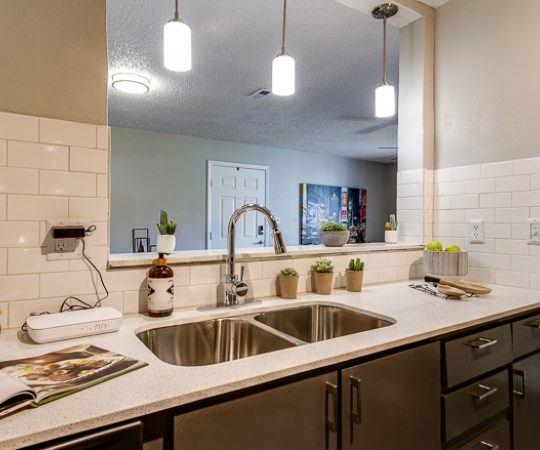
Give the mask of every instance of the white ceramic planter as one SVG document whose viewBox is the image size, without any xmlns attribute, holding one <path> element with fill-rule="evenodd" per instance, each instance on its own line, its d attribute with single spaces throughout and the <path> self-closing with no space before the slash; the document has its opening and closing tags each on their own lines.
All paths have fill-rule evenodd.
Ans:
<svg viewBox="0 0 540 450">
<path fill-rule="evenodd" d="M 386 230 L 385 233 L 385 242 L 394 244 L 398 242 L 398 231 L 396 230 L 394 231 L 390 230 Z"/>
<path fill-rule="evenodd" d="M 158 234 L 157 239 L 157 252 L 159 253 L 170 254 L 174 252 L 176 244 L 176 239 L 175 235 L 164 235 Z"/>
</svg>

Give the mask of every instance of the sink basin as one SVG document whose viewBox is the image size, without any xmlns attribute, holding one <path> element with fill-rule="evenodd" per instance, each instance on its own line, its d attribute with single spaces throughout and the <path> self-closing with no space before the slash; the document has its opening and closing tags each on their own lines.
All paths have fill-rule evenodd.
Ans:
<svg viewBox="0 0 540 450">
<path fill-rule="evenodd" d="M 306 342 L 315 342 L 392 325 L 392 322 L 345 308 L 337 306 L 320 304 L 313 304 L 304 306 L 261 313 L 255 316 L 255 320 L 279 331 Z"/>
<path fill-rule="evenodd" d="M 238 319 L 215 319 L 201 322 L 190 323 L 152 329 L 137 333 L 137 337 L 161 360 L 168 363 L 183 366 L 197 366 L 215 364 L 283 349 L 294 347 L 294 343 L 269 332 L 258 326 L 246 320 Z"/>
</svg>

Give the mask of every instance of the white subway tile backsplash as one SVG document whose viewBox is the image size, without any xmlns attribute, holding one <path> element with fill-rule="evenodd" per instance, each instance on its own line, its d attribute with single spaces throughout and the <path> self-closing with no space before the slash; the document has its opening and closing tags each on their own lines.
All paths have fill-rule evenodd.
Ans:
<svg viewBox="0 0 540 450">
<path fill-rule="evenodd" d="M 529 251 L 528 246 L 525 240 L 503 239 L 496 239 L 496 253 L 501 253 L 513 255 L 528 255 Z"/>
<path fill-rule="evenodd" d="M 517 287 L 528 288 L 530 279 L 530 274 L 526 272 L 518 272 L 506 270 L 496 270 L 496 283 L 501 285 Z"/>
<path fill-rule="evenodd" d="M 69 219 L 79 220 L 102 221 L 106 221 L 108 218 L 108 199 L 104 198 L 79 198 L 69 197 Z"/>
<path fill-rule="evenodd" d="M 27 194 L 38 194 L 38 170 L 33 169 L 6 167 L 0 167 L 0 193 Z"/>
<path fill-rule="evenodd" d="M 85 253 L 88 258 L 100 269 L 106 269 L 109 254 L 108 250 L 108 246 L 93 246 L 87 245 Z M 68 270 L 73 271 L 79 271 L 88 270 L 88 264 L 81 258 L 77 259 L 72 259 L 68 261 L 69 265 Z M 81 248 L 76 249 L 79 254 L 81 249 Z"/>
<path fill-rule="evenodd" d="M 95 292 L 93 278 L 101 293 L 103 290 L 100 286 L 96 276 L 91 274 L 89 270 L 79 272 L 74 272 L 46 273 L 39 275 L 40 279 L 40 293 L 41 297 L 55 297 L 85 294 L 91 294 Z"/>
<path fill-rule="evenodd" d="M 175 266 L 173 267 L 174 273 L 174 283 L 175 287 L 178 286 L 185 286 L 189 285 L 190 280 L 189 275 L 190 277 L 190 266 L 184 265 L 180 266 Z"/>
<path fill-rule="evenodd" d="M 465 216 L 464 218 L 466 222 L 476 219 L 482 219 L 486 222 L 493 222 L 495 215 L 495 210 L 490 208 L 484 209 L 465 210 Z"/>
<path fill-rule="evenodd" d="M 536 274 L 540 274 L 540 257 L 536 256 L 528 256 L 512 255 L 511 268 L 513 271 L 528 272 Z"/>
<path fill-rule="evenodd" d="M 0 329 L 4 329 L 8 328 L 9 324 L 8 319 L 9 321 L 9 303 L 7 302 L 0 302 Z"/>
<path fill-rule="evenodd" d="M 11 222 L 0 222 L 0 247 L 20 247 L 39 246 L 39 222 L 17 222 L 13 221 Z"/>
<path fill-rule="evenodd" d="M 531 175 L 530 188 L 533 190 L 540 190 L 540 174 L 533 174 L 535 175 Z"/>
<path fill-rule="evenodd" d="M 540 174 L 540 157 L 536 157 L 538 158 L 522 159 L 514 161 L 514 172 L 516 175 L 523 174 Z"/>
<path fill-rule="evenodd" d="M 38 247 L 32 248 L 12 248 L 8 249 L 8 274 L 26 274 L 52 272 L 63 272 L 69 270 L 68 261 L 47 261 L 47 260 L 42 248 Z"/>
<path fill-rule="evenodd" d="M 97 197 L 108 197 L 108 175 L 104 174 L 98 174 L 97 177 Z"/>
<path fill-rule="evenodd" d="M 512 236 L 512 231 L 511 224 L 500 224 L 487 223 L 485 226 L 485 238 L 505 238 L 510 239 Z"/>
<path fill-rule="evenodd" d="M 462 223 L 465 221 L 464 216 L 465 218 L 465 213 L 463 209 L 457 209 L 453 210 L 440 210 L 436 212 L 435 217 L 438 222 L 447 223 Z"/>
<path fill-rule="evenodd" d="M 423 191 L 423 185 L 420 183 L 413 183 L 409 184 L 397 184 L 397 197 L 417 197 L 422 195 Z"/>
<path fill-rule="evenodd" d="M 469 267 L 468 275 L 464 279 L 475 282 L 488 283 L 495 283 L 495 269 L 484 268 L 478 267 Z"/>
<path fill-rule="evenodd" d="M 68 170 L 68 157 L 69 147 L 63 146 L 35 143 L 16 141 L 9 141 L 8 146 L 8 165 L 14 167 L 20 167 L 59 170 Z"/>
<path fill-rule="evenodd" d="M 146 285 L 147 269 L 136 268 L 135 269 L 125 270 L 125 269 L 109 271 L 103 274 L 104 281 L 110 291 L 123 291 L 133 289 L 134 287 L 139 290 L 145 289 Z"/>
<path fill-rule="evenodd" d="M 0 221 L 5 220 L 6 220 L 7 216 L 7 195 L 5 194 L 0 194 Z"/>
<path fill-rule="evenodd" d="M 28 299 L 33 299 L 39 297 L 39 275 L 12 275 L 0 276 L 0 286 L 3 286 L 0 290 L 0 301 L 6 301 Z"/>
<path fill-rule="evenodd" d="M 536 191 L 516 192 L 512 194 L 512 206 L 517 207 L 540 206 L 540 190 Z"/>
<path fill-rule="evenodd" d="M 491 194 L 480 194 L 480 202 L 479 204 L 480 208 L 501 208 L 508 207 L 512 206 L 512 194 L 508 193 L 495 193 Z"/>
<path fill-rule="evenodd" d="M 443 168 L 445 169 L 440 169 L 435 171 L 434 176 L 434 181 L 439 183 L 442 182 L 448 182 L 453 180 L 453 168 Z"/>
<path fill-rule="evenodd" d="M 277 277 L 281 270 L 285 268 L 293 266 L 293 261 L 288 259 L 279 259 L 281 260 L 262 261 L 262 277 L 258 278 L 268 279 L 272 278 Z"/>
<path fill-rule="evenodd" d="M 529 213 L 529 208 L 497 208 L 495 211 L 495 221 L 501 223 L 515 223 L 524 222 L 527 220 Z"/>
<path fill-rule="evenodd" d="M 214 284 L 220 282 L 220 273 L 221 273 L 219 264 L 206 264 L 204 265 L 190 266 L 190 285 L 209 284 Z"/>
<path fill-rule="evenodd" d="M 107 150 L 109 149 L 109 144 L 110 128 L 107 126 L 97 126 L 97 145 L 96 145 L 98 149 Z"/>
<path fill-rule="evenodd" d="M 438 196 L 434 197 L 434 209 L 438 210 L 439 209 L 451 209 L 451 197 L 449 196 Z"/>
<path fill-rule="evenodd" d="M 469 251 L 473 251 L 481 253 L 495 253 L 496 249 L 496 239 L 487 239 L 487 237 L 483 243 L 470 243 L 468 240 L 464 241 L 462 245 L 456 244 Z"/>
<path fill-rule="evenodd" d="M 401 184 L 414 183 L 418 183 L 423 181 L 423 173 L 422 169 L 413 169 L 415 170 L 401 171 L 398 174 L 398 182 Z"/>
<path fill-rule="evenodd" d="M 513 161 L 505 161 L 501 162 L 490 163 L 486 164 L 482 164 L 481 169 L 481 175 L 483 178 L 496 177 L 510 176 L 514 174 L 514 165 Z"/>
<path fill-rule="evenodd" d="M 496 192 L 509 192 L 526 191 L 530 189 L 530 180 L 528 175 L 522 175 L 518 176 L 513 176 L 496 178 Z"/>
<path fill-rule="evenodd" d="M 0 112 L 0 138 L 6 139 L 37 142 L 38 138 L 38 134 L 39 122 L 37 117 L 28 116 L 9 113 L 4 112 Z"/>
<path fill-rule="evenodd" d="M 451 182 L 441 182 L 436 185 L 437 186 L 435 191 L 435 195 L 440 196 L 461 195 L 465 193 L 465 183 L 462 181 L 453 181 Z"/>
<path fill-rule="evenodd" d="M 72 171 L 98 173 L 106 173 L 108 164 L 108 153 L 101 150 L 88 149 L 84 148 L 70 147 L 69 169 Z"/>
<path fill-rule="evenodd" d="M 472 195 L 466 195 L 450 196 L 450 205 L 451 209 L 461 209 L 459 208 L 468 209 L 477 209 L 479 205 L 479 196 L 476 194 Z"/>
<path fill-rule="evenodd" d="M 8 249 L 6 248 L 0 248 L 0 275 L 3 275 L 7 274 L 7 255 Z"/>
<path fill-rule="evenodd" d="M 464 190 L 466 194 L 476 194 L 491 193 L 495 192 L 495 178 L 483 178 L 481 179 L 465 180 L 465 185 Z"/>
<path fill-rule="evenodd" d="M 523 223 L 513 223 L 511 224 L 512 228 L 512 239 L 522 240 L 523 239 L 527 239 L 527 224 Z"/>
<path fill-rule="evenodd" d="M 42 170 L 40 173 L 39 187 L 40 186 L 40 195 L 78 196 L 83 197 L 95 197 L 97 192 L 96 181 L 96 175 L 87 173 L 66 172 Z"/>
<path fill-rule="evenodd" d="M 476 179 L 481 177 L 481 165 L 472 165 L 470 166 L 461 166 L 452 168 L 452 179 L 455 181 Z"/>
<path fill-rule="evenodd" d="M 138 291 L 128 291 L 124 292 L 123 303 L 123 310 L 124 314 L 135 314 L 141 312 L 146 312 L 147 308 L 147 294 L 146 290 Z"/>
<path fill-rule="evenodd" d="M 0 166 L 5 166 L 7 163 L 7 141 L 5 140 L 1 140 L 0 138 Z"/>
<path fill-rule="evenodd" d="M 418 210 L 423 208 L 423 197 L 403 197 L 401 198 L 397 198 L 396 204 L 398 210 Z"/>
<path fill-rule="evenodd" d="M 495 269 L 499 269 L 508 270 L 511 265 L 511 256 L 507 254 L 483 253 L 478 253 L 478 267 Z"/>
<path fill-rule="evenodd" d="M 43 143 L 48 143 L 75 146 L 94 148 L 96 147 L 97 134 L 95 125 L 86 124 L 46 118 L 39 118 L 39 141 Z"/>
<path fill-rule="evenodd" d="M 8 220 L 31 220 L 66 219 L 68 216 L 68 199 L 60 197 L 48 196 L 12 195 L 8 195 Z"/>
</svg>

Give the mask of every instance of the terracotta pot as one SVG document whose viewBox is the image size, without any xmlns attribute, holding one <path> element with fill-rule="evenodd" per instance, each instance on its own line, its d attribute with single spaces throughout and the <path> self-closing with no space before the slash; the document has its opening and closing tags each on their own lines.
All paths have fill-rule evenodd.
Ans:
<svg viewBox="0 0 540 450">
<path fill-rule="evenodd" d="M 278 278 L 279 282 L 279 297 L 286 299 L 296 299 L 297 296 L 299 277 L 298 275 L 287 276 L 280 274 Z"/>
<path fill-rule="evenodd" d="M 322 273 L 314 272 L 314 291 L 318 294 L 327 295 L 331 294 L 333 281 L 333 273 Z"/>
<path fill-rule="evenodd" d="M 325 246 L 334 247 L 340 247 L 346 244 L 348 241 L 350 233 L 347 229 L 344 231 L 332 231 L 326 232 L 320 231 L 320 237 L 321 241 Z"/>
<path fill-rule="evenodd" d="M 352 271 L 347 268 L 345 273 L 347 290 L 353 292 L 361 292 L 362 288 L 363 278 L 363 271 Z"/>
<path fill-rule="evenodd" d="M 157 239 L 157 252 L 159 253 L 170 254 L 174 252 L 176 244 L 176 239 L 175 235 L 164 235 L 158 234 Z"/>
</svg>

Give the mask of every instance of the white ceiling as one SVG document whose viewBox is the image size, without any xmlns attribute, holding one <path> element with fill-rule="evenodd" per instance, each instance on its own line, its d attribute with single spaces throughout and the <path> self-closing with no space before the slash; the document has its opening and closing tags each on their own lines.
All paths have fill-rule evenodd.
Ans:
<svg viewBox="0 0 540 450">
<path fill-rule="evenodd" d="M 419 0 L 422 2 L 436 8 L 446 3 L 451 0 Z"/>
<path fill-rule="evenodd" d="M 290 97 L 269 96 L 256 100 L 247 95 L 260 88 L 269 88 L 271 83 L 271 61 L 280 48 L 282 2 L 278 0 L 180 0 L 181 16 L 192 29 L 193 49 L 193 70 L 188 73 L 174 73 L 162 68 L 162 27 L 173 15 L 174 0 L 108 0 L 109 67 L 111 74 L 123 71 L 131 71 L 148 77 L 152 84 L 150 93 L 142 96 L 131 96 L 109 89 L 109 124 L 276 147 L 346 156 L 361 159 L 390 162 L 397 154 L 397 118 L 377 120 L 374 116 L 374 90 L 380 83 L 382 75 L 382 24 L 370 17 L 333 0 L 289 0 L 287 46 L 297 65 L 297 93 Z M 389 79 L 397 87 L 398 83 L 399 30 L 389 26 Z"/>
</svg>

